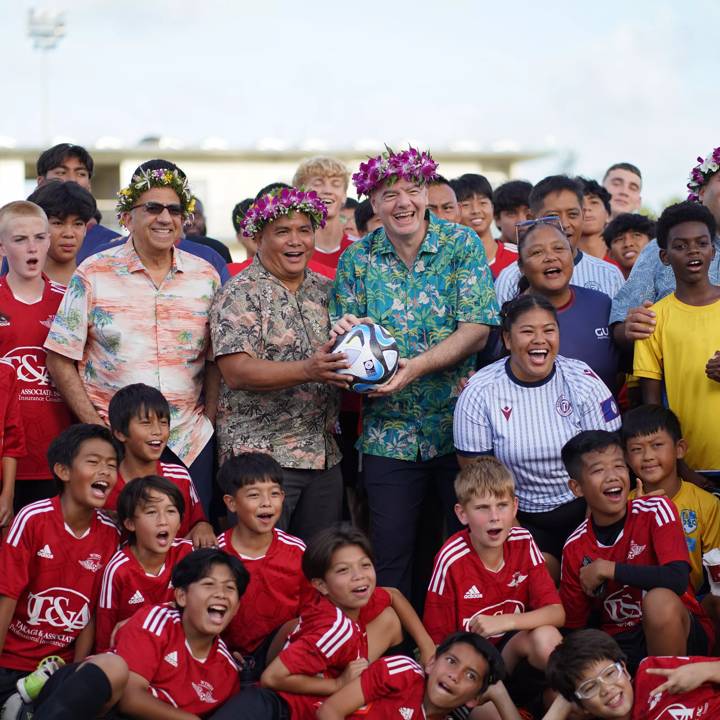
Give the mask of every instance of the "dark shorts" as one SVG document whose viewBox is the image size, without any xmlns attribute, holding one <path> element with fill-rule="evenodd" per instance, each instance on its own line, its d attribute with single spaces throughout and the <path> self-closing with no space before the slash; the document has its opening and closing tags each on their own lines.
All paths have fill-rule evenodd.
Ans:
<svg viewBox="0 0 720 720">
<path fill-rule="evenodd" d="M 549 554 L 560 560 L 562 556 L 563 547 L 568 537 L 584 520 L 586 516 L 586 504 L 584 498 L 577 498 L 567 503 L 562 505 L 551 511 L 536 513 L 531 513 L 518 510 L 517 518 L 521 525 L 530 532 L 541 551 Z"/>
<path fill-rule="evenodd" d="M 210 720 L 289 720 L 290 712 L 287 703 L 275 692 L 265 688 L 249 688 L 241 691 L 227 700 L 219 710 L 210 716 Z"/>
<path fill-rule="evenodd" d="M 16 684 L 19 679 L 29 674 L 30 671 L 22 671 L 5 668 L 0 668 L 0 707 L 4 704 L 7 699 L 17 691 Z"/>
<path fill-rule="evenodd" d="M 267 654 L 272 643 L 280 629 L 276 628 L 251 654 L 243 655 L 244 664 L 240 672 L 241 687 L 246 687 L 258 683 L 263 672 L 267 665 Z"/>
<path fill-rule="evenodd" d="M 627 657 L 627 666 L 630 673 L 633 677 L 640 663 L 648 654 L 645 635 L 641 623 L 634 628 L 613 636 L 615 640 Z M 684 655 L 691 656 L 707 656 L 710 650 L 708 638 L 702 625 L 697 616 L 689 613 L 691 623 L 687 641 L 687 647 Z"/>
</svg>

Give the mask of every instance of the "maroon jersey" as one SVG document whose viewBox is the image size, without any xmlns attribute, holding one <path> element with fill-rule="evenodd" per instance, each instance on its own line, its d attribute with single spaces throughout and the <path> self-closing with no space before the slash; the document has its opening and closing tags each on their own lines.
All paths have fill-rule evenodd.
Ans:
<svg viewBox="0 0 720 720">
<path fill-rule="evenodd" d="M 368 657 L 366 626 L 391 603 L 389 594 L 383 588 L 376 588 L 367 605 L 362 610 L 357 623 L 320 594 L 316 593 L 315 600 L 302 611 L 299 624 L 290 636 L 284 648 L 278 656 L 291 674 L 316 675 L 328 678 L 338 678 L 351 661 Z M 315 720 L 317 707 L 327 698 L 283 692 L 279 692 L 291 708 L 290 717 L 294 720 Z"/>
<path fill-rule="evenodd" d="M 60 504 L 60 497 L 30 503 L 17 514 L 0 553 L 0 594 L 17 600 L 16 608 L 9 626 L 0 662 L 1 667 L 31 671 L 46 655 L 59 655 L 69 663 L 73 657 L 73 642 L 88 623 L 95 609 L 104 569 L 117 548 L 119 533 L 113 522 L 100 511 L 95 511 L 90 527 L 81 539 L 74 535 L 65 524 Z"/>
<path fill-rule="evenodd" d="M 56 312 L 64 293 L 64 286 L 56 284 L 43 275 L 45 285 L 42 299 L 30 305 L 16 300 L 4 277 L 0 277 L 0 361 L 11 365 L 16 371 L 20 408 L 26 440 L 27 455 L 18 459 L 17 480 L 51 479 L 53 475 L 47 463 L 46 455 L 50 442 L 72 423 L 70 412 L 52 383 L 46 368 L 46 352 L 43 346 Z"/>
<path fill-rule="evenodd" d="M 104 571 L 96 618 L 96 633 L 95 642 L 96 652 L 104 652 L 109 648 L 112 632 L 118 622 L 125 620 L 145 606 L 165 603 L 173 600 L 173 588 L 171 582 L 172 570 L 179 561 L 193 550 L 192 542 L 177 538 L 170 547 L 160 572 L 156 575 L 148 574 L 134 555 L 130 547 L 126 545 L 111 558 Z"/>
<path fill-rule="evenodd" d="M 20 411 L 16 377 L 16 373 L 12 366 L 0 363 L 0 457 L 17 458 L 23 457 L 26 453 L 24 428 Z M 0 482 L 2 479 L 2 467 L 0 463 Z"/>
<path fill-rule="evenodd" d="M 316 591 L 303 575 L 301 566 L 305 545 L 301 540 L 278 529 L 273 529 L 273 538 L 265 555 L 258 558 L 249 558 L 238 553 L 232 545 L 232 528 L 218 537 L 218 547 L 229 554 L 237 557 L 242 561 L 250 576 L 250 582 L 241 599 L 238 611 L 223 635 L 224 640 L 233 651 L 237 650 L 242 654 L 251 654 L 272 633 L 287 621 L 300 616 L 300 610 L 315 598 Z"/>
<path fill-rule="evenodd" d="M 206 521 L 206 517 L 196 492 L 195 486 L 189 473 L 185 467 L 178 464 L 157 461 L 156 474 L 173 482 L 181 492 L 185 505 L 185 510 L 181 524 L 177 534 L 178 537 L 185 537 L 197 523 Z M 118 471 L 117 481 L 106 501 L 105 508 L 109 510 L 116 510 L 118 496 L 127 482 Z"/>
<path fill-rule="evenodd" d="M 461 630 L 468 630 L 471 621 L 477 614 L 492 615 L 524 613 L 552 604 L 560 604 L 560 598 L 547 569 L 542 554 L 528 531 L 520 527 L 512 527 L 503 546 L 504 565 L 496 572 L 488 570 L 473 547 L 468 529 L 458 532 L 446 541 L 436 557 L 425 604 L 423 623 L 435 643 L 440 643 L 448 634 Z M 504 633 L 488 639 L 497 643 Z"/>
<path fill-rule="evenodd" d="M 666 680 L 666 677 L 648 674 L 647 670 L 651 668 L 673 669 L 690 663 L 707 662 L 716 663 L 718 659 L 714 657 L 648 657 L 641 662 L 635 680 L 635 697 L 632 720 L 711 720 L 720 716 L 720 691 L 717 686 L 707 683 L 689 692 L 678 694 L 663 693 L 658 696 L 651 695 L 655 688 Z"/>
<path fill-rule="evenodd" d="M 118 630 L 114 651 L 125 660 L 130 671 L 139 675 L 149 681 L 149 690 L 156 698 L 186 712 L 206 717 L 240 689 L 238 668 L 231 654 L 221 639 L 216 637 L 208 657 L 201 661 L 193 656 L 188 645 L 180 612 L 170 604 L 147 607 L 139 611 Z"/>
<path fill-rule="evenodd" d="M 566 613 L 566 628 L 585 628 L 591 611 L 600 612 L 600 628 L 613 636 L 641 624 L 643 590 L 610 580 L 602 584 L 593 598 L 585 594 L 578 579 L 580 569 L 594 560 L 601 559 L 631 565 L 660 566 L 676 561 L 689 562 L 688 549 L 675 505 L 665 497 L 644 497 L 629 501 L 624 528 L 612 546 L 601 545 L 595 536 L 591 520 L 587 519 L 570 535 L 563 549 L 560 593 Z M 712 625 L 699 604 L 690 583 L 681 598 L 688 610 L 699 618 L 712 647 L 714 635 Z"/>
<path fill-rule="evenodd" d="M 360 677 L 361 684 L 365 705 L 348 717 L 354 720 L 369 718 L 373 720 L 399 720 L 406 718 L 421 720 L 425 717 L 423 705 L 425 690 L 425 675 L 421 666 L 413 660 L 404 656 L 388 656 L 379 659 L 368 667 Z"/>
</svg>

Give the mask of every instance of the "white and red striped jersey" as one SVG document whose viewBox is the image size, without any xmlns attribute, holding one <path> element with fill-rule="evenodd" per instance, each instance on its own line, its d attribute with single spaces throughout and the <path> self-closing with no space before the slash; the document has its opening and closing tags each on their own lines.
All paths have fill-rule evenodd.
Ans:
<svg viewBox="0 0 720 720">
<path fill-rule="evenodd" d="M 298 626 L 289 637 L 285 647 L 278 656 L 291 674 L 337 678 L 351 661 L 368 656 L 366 625 L 391 604 L 390 596 L 383 588 L 376 588 L 368 603 L 361 611 L 358 621 L 354 621 L 318 592 L 313 602 L 303 609 Z M 284 692 L 279 692 L 290 708 L 291 720 L 315 720 L 316 709 L 327 698 Z"/>
<path fill-rule="evenodd" d="M 241 598 L 238 611 L 223 635 L 224 639 L 230 648 L 243 654 L 252 653 L 272 633 L 287 621 L 300 616 L 301 609 L 315 598 L 316 591 L 304 576 L 301 567 L 305 544 L 298 538 L 275 528 L 272 541 L 264 556 L 256 558 L 250 558 L 239 554 L 232 544 L 232 528 L 218 537 L 218 547 L 226 552 L 239 558 L 250 575 L 250 581 L 246 591 Z"/>
<path fill-rule="evenodd" d="M 131 547 L 126 545 L 111 558 L 104 571 L 96 616 L 96 629 L 95 646 L 96 652 L 103 652 L 109 649 L 111 636 L 116 624 L 130 617 L 139 610 L 149 605 L 161 604 L 173 600 L 173 588 L 171 582 L 172 570 L 177 563 L 193 550 L 192 541 L 176 538 L 169 549 L 162 567 L 157 575 L 147 573 L 133 553 Z"/>
<path fill-rule="evenodd" d="M 180 489 L 185 505 L 185 509 L 182 521 L 177 534 L 178 537 L 185 537 L 197 523 L 207 520 L 191 477 L 187 469 L 182 465 L 157 461 L 156 474 L 173 482 Z M 105 507 L 110 510 L 117 510 L 117 499 L 122 489 L 131 478 L 125 478 L 118 472 L 117 482 L 107 499 Z"/>
<path fill-rule="evenodd" d="M 379 659 L 370 665 L 362 674 L 360 678 L 365 705 L 348 717 L 354 720 L 369 718 L 373 720 L 402 720 L 406 718 L 414 720 L 422 720 L 425 716 L 423 705 L 425 690 L 425 675 L 421 665 L 406 656 L 387 656 Z"/>
<path fill-rule="evenodd" d="M 52 479 L 46 456 L 50 442 L 73 422 L 70 412 L 53 384 L 46 367 L 46 351 L 43 347 L 49 330 L 65 291 L 65 286 L 59 285 L 43 275 L 45 285 L 42 297 L 36 302 L 28 304 L 15 298 L 5 277 L 0 277 L 0 361 L 13 367 L 16 373 L 18 397 L 25 435 L 27 454 L 18 459 L 16 480 Z"/>
<path fill-rule="evenodd" d="M 544 559 L 529 531 L 520 527 L 512 527 L 503 546 L 503 564 L 497 572 L 487 569 L 473 547 L 468 528 L 450 537 L 437 554 L 426 598 L 423 622 L 434 642 L 439 644 L 448 634 L 467 629 L 475 615 L 493 615 L 522 613 L 560 602 L 560 598 L 546 567 Z M 502 634 L 488 639 L 494 642 L 500 641 Z"/>
<path fill-rule="evenodd" d="M 182 614 L 172 604 L 150 606 L 139 611 L 118 630 L 114 651 L 125 660 L 130 671 L 148 680 L 150 692 L 158 699 L 186 712 L 206 717 L 240 689 L 238 667 L 224 642 L 218 637 L 214 641 L 209 655 L 204 659 L 196 659 L 190 650 L 182 623 Z"/>
<path fill-rule="evenodd" d="M 0 594 L 18 600 L 9 627 L 0 660 L 0 667 L 31 671 L 47 655 L 60 655 L 67 663 L 73 660 L 73 643 L 94 613 L 100 590 L 104 568 L 118 548 L 119 532 L 114 523 L 99 510 L 95 510 L 90 526 L 82 537 L 77 537 L 65 523 L 59 497 L 29 504 L 18 513 L 12 524 L 5 543 L 0 548 Z"/>
<path fill-rule="evenodd" d="M 611 546 L 604 546 L 596 539 L 591 519 L 586 519 L 568 538 L 563 549 L 560 594 L 566 613 L 566 628 L 586 628 L 591 611 L 600 614 L 600 628 L 612 636 L 633 628 L 642 623 L 642 601 L 645 591 L 640 588 L 620 584 L 614 580 L 605 581 L 592 598 L 583 591 L 579 578 L 579 569 L 597 559 L 604 559 L 618 563 L 633 565 L 660 566 L 676 561 L 689 562 L 688 551 L 682 527 L 674 504 L 666 497 L 645 497 L 629 501 L 624 528 Z M 688 610 L 699 618 L 709 639 L 715 637 L 712 625 L 699 604 L 690 583 L 681 598 Z"/>
</svg>

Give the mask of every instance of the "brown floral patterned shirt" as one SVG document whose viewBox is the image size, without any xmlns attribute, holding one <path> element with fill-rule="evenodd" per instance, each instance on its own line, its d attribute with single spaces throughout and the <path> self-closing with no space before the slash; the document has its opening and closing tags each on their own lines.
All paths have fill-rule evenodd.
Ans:
<svg viewBox="0 0 720 720">
<path fill-rule="evenodd" d="M 254 358 L 283 362 L 307 359 L 329 338 L 331 326 L 328 311 L 328 297 L 332 281 L 308 269 L 302 285 L 293 293 L 265 268 L 257 256 L 252 264 L 227 283 L 216 295 L 210 314 L 212 344 L 215 357 L 242 352 Z M 254 450 L 270 453 L 283 467 L 297 469 L 325 469 L 337 464 L 341 457 L 332 433 L 336 425 L 339 403 L 338 390 L 324 383 L 310 383 L 275 391 L 232 390 L 222 381 L 216 425 L 220 462 L 238 453 Z"/>
</svg>

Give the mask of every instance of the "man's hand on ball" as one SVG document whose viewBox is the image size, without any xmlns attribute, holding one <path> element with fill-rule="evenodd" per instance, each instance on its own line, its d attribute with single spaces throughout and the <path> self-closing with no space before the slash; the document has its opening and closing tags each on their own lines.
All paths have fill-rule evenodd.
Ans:
<svg viewBox="0 0 720 720">
<path fill-rule="evenodd" d="M 330 339 L 334 342 L 339 337 L 350 331 L 356 325 L 367 323 L 369 324 L 373 322 L 369 317 L 359 318 L 352 314 L 346 314 L 333 325 L 331 330 Z"/>
<path fill-rule="evenodd" d="M 398 362 L 398 369 L 394 376 L 387 382 L 377 387 L 377 389 L 366 395 L 370 398 L 387 396 L 400 391 L 420 375 L 416 371 L 415 359 L 400 358 Z"/>
<path fill-rule="evenodd" d="M 308 382 L 322 382 L 346 389 L 352 380 L 352 376 L 339 374 L 339 370 L 348 369 L 350 365 L 345 354 L 331 352 L 335 340 L 331 339 L 320 347 L 312 356 L 303 361 L 305 374 Z"/>
</svg>

